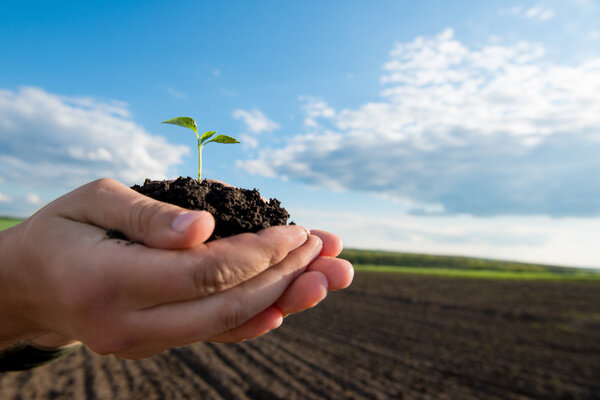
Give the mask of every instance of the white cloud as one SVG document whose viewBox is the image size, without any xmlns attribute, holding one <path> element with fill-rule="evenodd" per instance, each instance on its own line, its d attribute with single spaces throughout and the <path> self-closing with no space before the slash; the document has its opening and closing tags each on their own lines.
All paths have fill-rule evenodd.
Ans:
<svg viewBox="0 0 600 400">
<path fill-rule="evenodd" d="M 540 7 L 533 7 L 525 11 L 524 16 L 528 18 L 543 21 L 547 20 L 553 17 L 554 16 L 554 12 L 553 11 L 548 9 L 544 9 Z"/>
<path fill-rule="evenodd" d="M 498 10 L 498 14 L 502 16 L 507 15 L 520 15 L 522 12 L 523 8 L 519 6 L 515 6 L 508 9 L 504 8 L 502 8 Z"/>
<path fill-rule="evenodd" d="M 175 89 L 171 87 L 165 87 L 166 92 L 172 96 L 173 97 L 179 99 L 186 98 L 187 96 L 186 94 Z"/>
<path fill-rule="evenodd" d="M 588 6 L 592 4 L 594 0 L 574 0 L 575 3 L 577 3 L 582 6 Z"/>
<path fill-rule="evenodd" d="M 30 193 L 26 195 L 26 202 L 33 205 L 36 205 L 41 203 L 41 199 L 38 194 L 32 193 Z"/>
<path fill-rule="evenodd" d="M 593 29 L 588 32 L 587 37 L 590 40 L 600 40 L 600 30 L 594 29 Z"/>
<path fill-rule="evenodd" d="M 442 209 L 448 213 L 482 215 L 507 214 L 600 215 L 600 186 L 595 184 L 600 172 L 600 57 L 573 66 L 549 63 L 543 59 L 544 49 L 541 45 L 524 42 L 508 45 L 489 44 L 478 49 L 469 48 L 454 38 L 452 29 L 432 38 L 417 37 L 413 42 L 396 44 L 384 66 L 382 99 L 353 109 L 334 110 L 322 100 L 312 101 L 306 109 L 309 131 L 291 138 L 285 147 L 263 150 L 256 159 L 238 163 L 246 170 L 268 176 L 278 176 L 336 189 L 347 189 L 382 194 L 422 205 L 419 210 Z"/>
<path fill-rule="evenodd" d="M 529 8 L 525 8 L 518 6 L 507 9 L 500 9 L 498 12 L 499 15 L 511 15 L 531 19 L 531 20 L 544 21 L 548 20 L 554 17 L 555 14 L 553 10 L 549 9 L 539 6 L 534 6 Z"/>
<path fill-rule="evenodd" d="M 324 101 L 320 98 L 311 96 L 300 96 L 299 100 L 304 103 L 303 107 L 305 111 L 306 115 L 304 122 L 305 125 L 312 128 L 318 127 L 319 125 L 317 121 L 318 118 L 331 118 L 335 117 L 335 110 L 331 107 Z"/>
<path fill-rule="evenodd" d="M 387 217 L 374 216 L 367 210 L 359 210 L 355 212 L 338 212 L 288 208 L 298 224 L 334 231 L 344 239 L 344 246 L 348 248 L 380 249 L 385 250 L 419 252 L 423 253 L 471 256 L 547 264 L 600 268 L 600 253 L 589 249 L 595 249 L 600 237 L 600 218 L 555 218 L 540 216 L 530 216 L 487 218 L 481 218 L 469 216 L 432 216 L 425 218 L 417 216 L 393 214 Z"/>
<path fill-rule="evenodd" d="M 70 188 L 102 176 L 112 177 L 128 183 L 141 182 L 145 177 L 164 178 L 173 166 L 181 162 L 182 156 L 189 152 L 188 147 L 172 145 L 162 137 L 153 135 L 131 120 L 127 106 L 120 102 L 100 102 L 90 98 L 74 98 L 49 93 L 39 88 L 27 87 L 15 92 L 8 90 L 0 90 L 0 169 L 7 184 L 15 186 L 25 184 L 61 190 Z"/>
<path fill-rule="evenodd" d="M 0 193 L 0 203 L 8 203 L 12 201 L 12 198 L 9 196 L 3 193 Z"/>
<path fill-rule="evenodd" d="M 234 110 L 232 114 L 233 118 L 240 120 L 246 125 L 246 129 L 254 133 L 259 133 L 272 131 L 277 129 L 281 126 L 279 124 L 269 119 L 263 112 L 258 109 L 254 108 L 255 109 L 249 110 L 238 109 Z"/>
<path fill-rule="evenodd" d="M 243 146 L 245 146 L 249 148 L 254 148 L 258 147 L 259 143 L 255 136 L 252 136 L 248 134 L 243 134 L 240 136 L 240 140 Z"/>
</svg>

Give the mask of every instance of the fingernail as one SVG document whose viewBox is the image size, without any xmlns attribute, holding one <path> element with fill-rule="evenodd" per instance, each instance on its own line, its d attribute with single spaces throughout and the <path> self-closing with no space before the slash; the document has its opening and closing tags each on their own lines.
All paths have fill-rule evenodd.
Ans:
<svg viewBox="0 0 600 400">
<path fill-rule="evenodd" d="M 304 234 L 298 236 L 297 241 L 294 247 L 295 248 L 297 248 L 303 245 L 307 241 L 309 236 L 310 236 L 310 233 L 308 229 L 302 226 L 296 226 L 301 228 L 304 230 Z"/>
<path fill-rule="evenodd" d="M 178 215 L 172 222 L 171 227 L 175 232 L 181 233 L 185 232 L 187 228 L 188 228 L 196 221 L 206 216 L 209 213 L 206 211 L 195 211 L 191 212 L 185 212 Z"/>
<path fill-rule="evenodd" d="M 313 262 L 316 258 L 318 258 L 323 248 L 323 244 L 322 240 L 318 237 L 316 236 L 312 236 L 318 240 L 318 245 L 316 249 L 314 251 L 313 255 L 309 264 Z"/>
<path fill-rule="evenodd" d="M 303 226 L 301 226 L 304 230 L 306 232 L 307 238 L 308 240 L 308 238 L 311 234 L 311 231 L 307 228 Z"/>
</svg>

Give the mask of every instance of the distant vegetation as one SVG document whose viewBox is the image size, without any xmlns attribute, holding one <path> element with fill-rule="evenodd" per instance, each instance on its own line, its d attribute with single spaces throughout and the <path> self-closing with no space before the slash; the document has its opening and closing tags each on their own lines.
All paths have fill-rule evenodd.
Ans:
<svg viewBox="0 0 600 400">
<path fill-rule="evenodd" d="M 461 276 L 479 276 L 498 277 L 511 275 L 513 277 L 543 276 L 585 277 L 600 278 L 600 271 L 586 269 L 525 263 L 456 256 L 447 256 L 397 252 L 367 250 L 347 249 L 342 252 L 340 257 L 348 260 L 356 266 L 363 266 L 372 270 L 384 270 L 393 271 L 397 268 L 399 272 L 414 272 Z"/>
<path fill-rule="evenodd" d="M 0 230 L 7 229 L 23 221 L 20 219 L 9 217 L 0 217 Z"/>
<path fill-rule="evenodd" d="M 600 283 L 600 272 L 596 272 L 584 269 L 573 268 L 572 272 L 566 273 L 545 272 L 545 271 L 538 272 L 499 270 L 476 270 L 451 268 L 413 267 L 389 266 L 355 265 L 355 268 L 360 271 L 367 271 L 414 274 L 422 275 L 437 276 L 448 278 L 467 278 L 490 279 L 505 279 L 528 280 L 579 280 L 592 281 Z"/>
</svg>

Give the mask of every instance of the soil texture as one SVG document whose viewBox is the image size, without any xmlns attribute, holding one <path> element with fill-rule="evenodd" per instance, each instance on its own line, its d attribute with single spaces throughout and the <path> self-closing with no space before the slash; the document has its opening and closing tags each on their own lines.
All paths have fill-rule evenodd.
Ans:
<svg viewBox="0 0 600 400">
<path fill-rule="evenodd" d="M 452 278 L 359 271 L 350 289 L 330 294 L 327 300 L 315 308 L 287 318 L 281 328 L 260 338 L 239 344 L 200 343 L 164 352 L 146 360 L 126 361 L 110 356 L 99 356 L 83 348 L 56 363 L 30 371 L 0 374 L 0 398 L 4 400 L 33 399 L 262 399 L 386 399 L 572 399 L 591 400 L 600 398 L 600 283 L 585 282 L 527 281 Z"/>
<path fill-rule="evenodd" d="M 290 214 L 282 207 L 279 200 L 273 199 L 266 201 L 262 198 L 258 190 L 249 190 L 228 186 L 218 182 L 205 180 L 199 181 L 195 179 L 181 177 L 175 180 L 156 181 L 146 180 L 143 185 L 134 185 L 132 189 L 151 198 L 192 210 L 207 210 L 215 217 L 215 230 L 209 240 L 213 240 L 245 232 L 255 232 L 271 226 L 286 225 Z"/>
</svg>

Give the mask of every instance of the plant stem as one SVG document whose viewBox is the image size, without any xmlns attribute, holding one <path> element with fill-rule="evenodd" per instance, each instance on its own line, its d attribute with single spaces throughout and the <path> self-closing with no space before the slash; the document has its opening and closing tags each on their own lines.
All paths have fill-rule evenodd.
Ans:
<svg viewBox="0 0 600 400">
<path fill-rule="evenodd" d="M 200 183 L 202 171 L 202 147 L 203 147 L 200 142 L 200 138 L 198 136 L 198 180 Z"/>
</svg>

